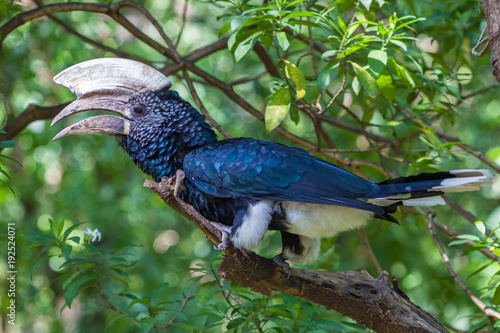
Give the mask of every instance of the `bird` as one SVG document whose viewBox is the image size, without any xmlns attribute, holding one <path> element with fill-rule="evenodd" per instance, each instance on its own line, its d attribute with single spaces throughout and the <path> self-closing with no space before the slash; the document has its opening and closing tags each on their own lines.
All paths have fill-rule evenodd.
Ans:
<svg viewBox="0 0 500 333">
<path fill-rule="evenodd" d="M 275 258 L 279 262 L 311 262 L 318 258 L 321 238 L 334 236 L 341 232 L 362 227 L 374 218 L 399 223 L 392 215 L 399 206 L 432 206 L 445 204 L 443 195 L 451 192 L 476 191 L 490 183 L 493 176 L 489 170 L 467 169 L 426 173 L 377 182 L 365 179 L 309 153 L 303 149 L 251 138 L 232 138 L 219 141 L 203 115 L 171 88 L 173 83 L 159 71 L 143 63 L 123 58 L 102 58 L 85 61 L 69 67 L 54 77 L 54 81 L 70 89 L 78 97 L 54 118 L 52 125 L 73 114 L 89 110 L 108 110 L 118 115 L 100 115 L 84 119 L 63 129 L 53 139 L 79 133 L 115 135 L 119 144 L 141 170 L 158 181 L 165 177 L 172 177 L 180 170 L 184 173 L 183 190 L 178 193 L 179 198 L 191 205 L 202 215 L 223 231 L 235 248 L 254 249 L 261 241 L 268 229 L 281 232 L 282 250 Z"/>
</svg>

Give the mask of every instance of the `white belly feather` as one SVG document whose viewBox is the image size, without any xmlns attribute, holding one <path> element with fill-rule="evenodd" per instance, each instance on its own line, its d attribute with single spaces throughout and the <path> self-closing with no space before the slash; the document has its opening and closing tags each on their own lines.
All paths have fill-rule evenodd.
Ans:
<svg viewBox="0 0 500 333">
<path fill-rule="evenodd" d="M 314 204 L 282 201 L 281 205 L 285 212 L 290 229 L 289 232 L 294 234 L 303 235 L 312 238 L 332 237 L 342 231 L 359 228 L 365 225 L 368 220 L 372 218 L 374 214 L 371 212 L 347 207 L 328 205 Z"/>
<path fill-rule="evenodd" d="M 270 223 L 273 211 L 280 208 L 284 210 L 286 217 L 288 232 L 312 238 L 318 238 L 331 237 L 342 231 L 359 228 L 365 225 L 370 218 L 374 215 L 372 212 L 339 206 L 292 202 L 284 201 L 280 202 L 266 201 L 259 201 L 258 203 L 249 207 L 240 226 L 232 237 L 233 243 L 237 248 L 254 248 L 260 241 L 264 235 Z"/>
</svg>

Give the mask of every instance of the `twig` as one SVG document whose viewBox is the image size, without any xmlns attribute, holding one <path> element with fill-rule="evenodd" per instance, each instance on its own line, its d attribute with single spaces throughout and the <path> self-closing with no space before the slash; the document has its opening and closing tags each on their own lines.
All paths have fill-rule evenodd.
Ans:
<svg viewBox="0 0 500 333">
<path fill-rule="evenodd" d="M 476 225 L 475 224 L 475 222 L 479 219 L 476 217 L 471 213 L 466 210 L 461 206 L 454 200 L 450 198 L 446 195 L 443 196 L 443 197 L 445 201 L 450 207 L 456 211 L 468 221 L 472 224 Z M 489 228 L 485 227 L 485 234 L 491 237 L 496 237 Z"/>
<path fill-rule="evenodd" d="M 457 237 L 461 235 L 449 227 L 436 221 L 434 221 L 435 227 L 445 234 L 450 237 Z M 489 251 L 488 249 L 484 248 L 479 248 L 478 251 L 488 258 L 495 261 L 500 262 L 500 257 Z M 468 246 L 472 246 L 476 244 L 475 242 L 471 241 L 467 241 L 465 244 Z"/>
<path fill-rule="evenodd" d="M 186 69 L 183 69 L 183 74 L 191 94 L 201 112 L 206 118 L 211 125 L 216 129 L 226 138 L 232 138 L 229 132 L 216 121 L 210 114 L 205 107 L 198 95 L 191 79 Z"/>
<path fill-rule="evenodd" d="M 131 54 L 121 50 L 110 47 L 85 36 L 80 33 L 64 22 L 58 18 L 51 14 L 47 14 L 48 17 L 62 27 L 68 32 L 76 36 L 85 42 L 96 47 L 100 49 L 114 54 L 120 57 L 136 60 L 145 63 L 150 63 L 147 59 Z M 36 4 L 40 7 L 44 6 L 41 0 L 34 0 Z"/>
<path fill-rule="evenodd" d="M 377 258 L 374 253 L 370 243 L 366 234 L 366 232 L 365 228 L 360 228 L 359 231 L 361 241 L 366 250 L 373 267 L 374 268 L 377 275 L 382 275 L 383 271 Z"/>
<path fill-rule="evenodd" d="M 189 301 L 195 298 L 195 294 L 189 295 L 191 296 L 186 296 L 182 291 L 183 300 L 181 305 L 178 311 L 181 312 L 183 311 Z M 159 328 L 162 328 L 166 330 L 169 326 L 177 320 L 177 317 L 173 317 L 166 326 L 159 326 Z"/>
<path fill-rule="evenodd" d="M 497 82 L 488 86 L 460 97 L 459 101 L 458 99 L 459 104 L 463 101 L 467 100 L 467 99 L 471 98 L 488 91 L 494 88 L 496 88 L 500 87 Z"/>
<path fill-rule="evenodd" d="M 187 15 L 189 0 L 184 0 L 184 4 L 182 18 L 182 22 L 180 30 L 176 41 L 174 45 L 175 48 L 177 48 L 179 44 L 186 25 L 187 19 Z"/>
<path fill-rule="evenodd" d="M 488 36 L 487 36 L 483 38 L 484 33 L 487 31 L 487 25 L 483 30 L 476 45 L 473 47 L 471 51 L 474 56 L 478 57 L 482 57 L 486 52 L 489 46 L 489 43 Z M 486 43 L 482 50 L 478 52 L 477 49 L 480 45 L 484 43 L 486 40 Z"/>
<path fill-rule="evenodd" d="M 463 290 L 482 312 L 483 312 L 489 317 L 500 319 L 500 313 L 492 309 L 487 307 L 486 304 L 473 294 L 472 292 L 458 276 L 451 265 L 449 259 L 439 238 L 435 229 L 434 213 L 428 209 L 424 208 L 428 222 L 429 230 L 438 249 L 442 259 L 450 275 L 458 286 Z"/>
</svg>

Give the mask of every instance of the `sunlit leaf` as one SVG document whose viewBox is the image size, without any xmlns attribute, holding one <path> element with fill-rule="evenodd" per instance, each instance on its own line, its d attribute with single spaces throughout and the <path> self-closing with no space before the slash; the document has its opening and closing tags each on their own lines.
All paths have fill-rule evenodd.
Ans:
<svg viewBox="0 0 500 333">
<path fill-rule="evenodd" d="M 370 10 L 370 7 L 373 0 L 361 0 L 361 2 L 366 9 L 369 10 Z"/>
<path fill-rule="evenodd" d="M 268 102 L 265 113 L 265 118 L 266 132 L 268 133 L 277 127 L 286 116 L 289 112 L 291 99 L 290 92 L 288 87 L 284 87 L 275 92 L 271 97 Z"/>
<path fill-rule="evenodd" d="M 392 78 L 387 72 L 385 72 L 380 75 L 376 80 L 377 84 L 385 98 L 386 98 L 391 104 L 394 99 L 396 95 L 396 89 L 393 83 Z"/>
<path fill-rule="evenodd" d="M 277 36 L 278 43 L 281 49 L 286 50 L 289 48 L 290 44 L 290 40 L 291 38 L 287 33 L 283 32 L 279 32 L 276 36 Z"/>
<path fill-rule="evenodd" d="M 360 84 L 361 84 L 362 88 L 366 91 L 369 96 L 374 97 L 378 94 L 378 89 L 376 81 L 371 75 L 370 73 L 356 63 L 354 62 L 349 62 L 351 63 L 353 67 Z"/>
<path fill-rule="evenodd" d="M 306 80 L 304 75 L 300 69 L 294 64 L 286 60 L 283 60 L 285 64 L 285 71 L 287 78 L 291 79 L 294 83 L 296 88 L 296 100 L 301 99 L 299 98 L 305 97 L 304 96 L 306 92 Z"/>
</svg>

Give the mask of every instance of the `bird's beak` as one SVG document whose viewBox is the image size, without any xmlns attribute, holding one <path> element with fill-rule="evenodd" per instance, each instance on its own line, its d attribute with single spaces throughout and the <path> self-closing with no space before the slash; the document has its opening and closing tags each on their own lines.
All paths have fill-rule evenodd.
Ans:
<svg viewBox="0 0 500 333">
<path fill-rule="evenodd" d="M 51 126 L 66 117 L 75 113 L 91 110 L 105 110 L 115 112 L 122 116 L 103 115 L 87 118 L 64 129 L 55 136 L 53 140 L 67 135 L 81 133 L 91 133 L 113 135 L 128 135 L 133 122 L 128 105 L 129 98 L 135 94 L 171 88 L 172 83 L 168 78 L 155 69 L 147 65 L 131 60 L 119 58 L 103 58 L 86 61 L 68 68 L 54 77 L 55 82 L 65 86 L 77 95 L 77 99 L 61 111 L 53 120 Z"/>
</svg>

